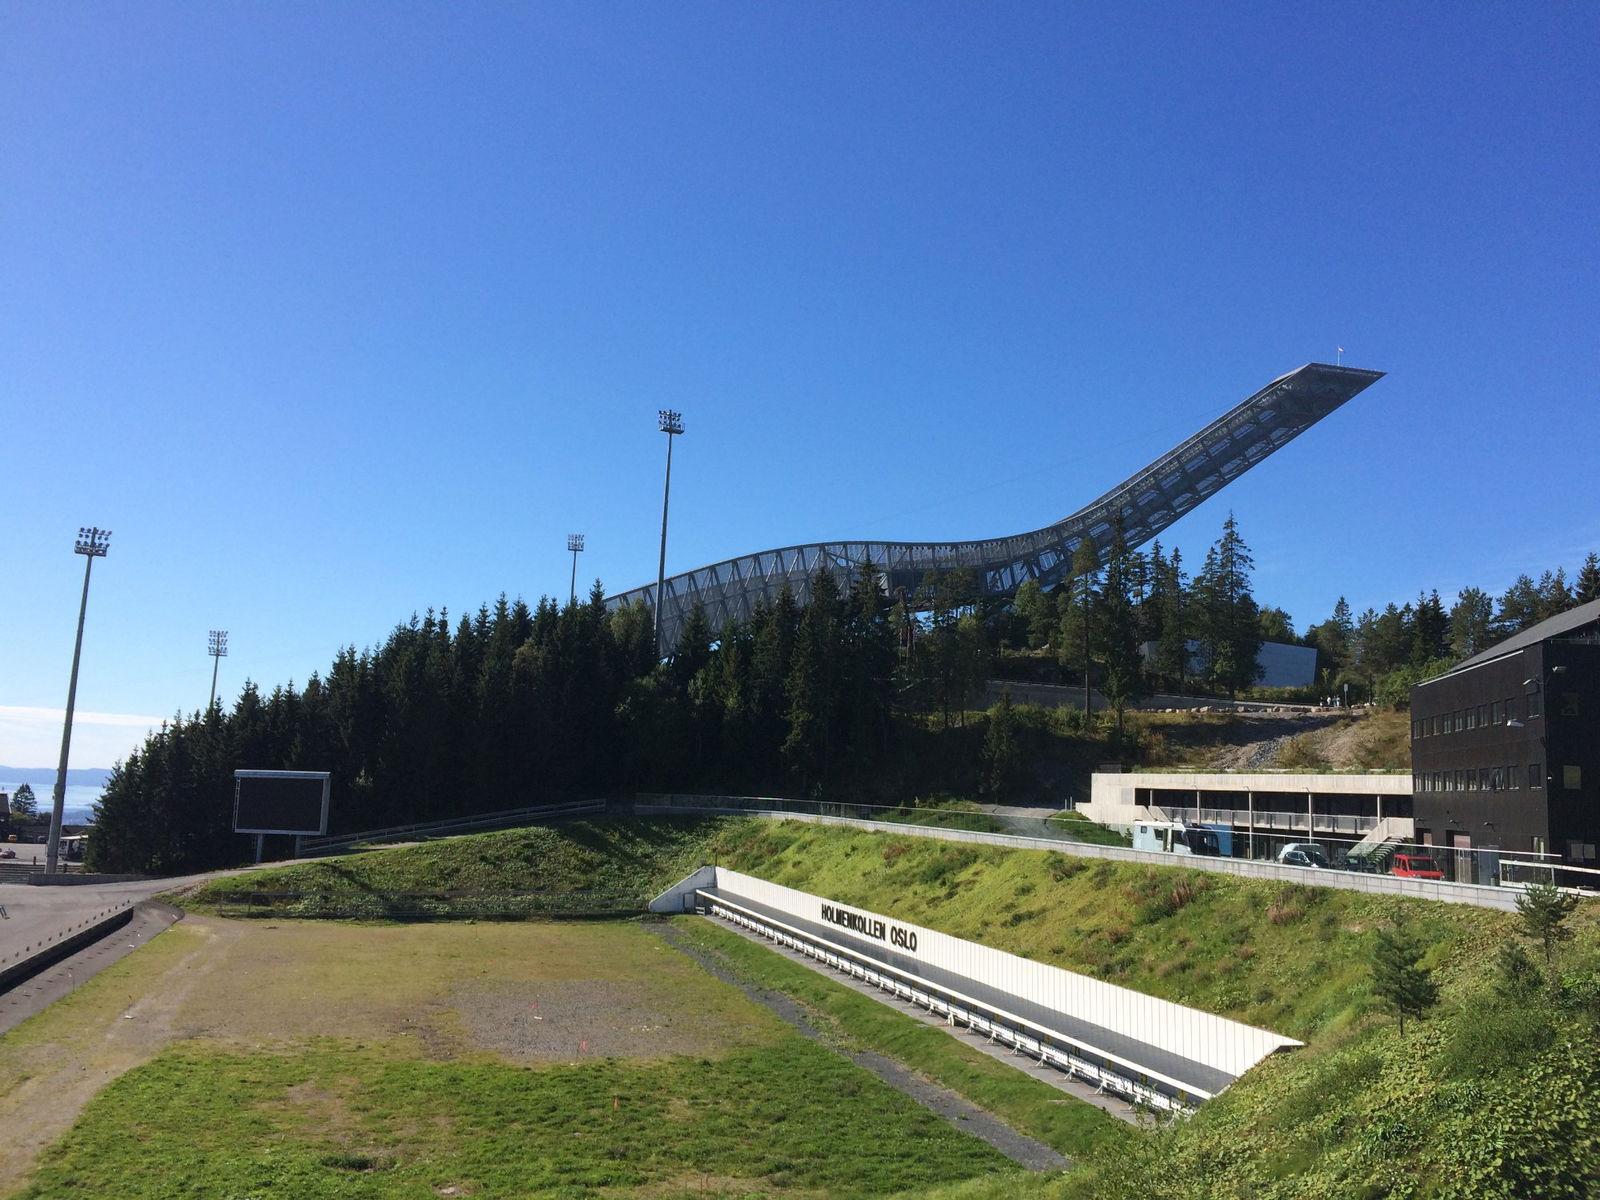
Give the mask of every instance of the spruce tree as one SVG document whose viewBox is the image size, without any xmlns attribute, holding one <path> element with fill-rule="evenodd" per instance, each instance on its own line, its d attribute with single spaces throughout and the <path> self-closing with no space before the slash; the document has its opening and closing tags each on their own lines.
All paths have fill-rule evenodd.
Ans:
<svg viewBox="0 0 1600 1200">
<path fill-rule="evenodd" d="M 30 821 L 37 816 L 38 806 L 35 794 L 30 784 L 23 782 L 12 795 L 10 801 L 10 811 L 12 816 L 24 821 Z"/>
<path fill-rule="evenodd" d="M 1576 604 L 1588 603 L 1600 599 L 1600 555 L 1590 551 L 1575 581 L 1574 596 Z"/>
<path fill-rule="evenodd" d="M 1398 1016 L 1403 1036 L 1407 1016 L 1419 1019 L 1438 1002 L 1438 988 L 1430 971 L 1420 965 L 1420 955 L 1410 940 L 1398 932 L 1379 931 L 1374 946 L 1371 964 L 1374 993 L 1381 1002 Z"/>
<path fill-rule="evenodd" d="M 1169 685 L 1181 690 L 1186 685 L 1189 663 L 1189 643 L 1192 637 L 1192 629 L 1188 587 L 1183 573 L 1181 553 L 1175 546 L 1164 568 L 1160 597 L 1160 627 L 1155 653 L 1155 670 L 1168 681 Z"/>
<path fill-rule="evenodd" d="M 1530 627 L 1539 621 L 1542 602 L 1537 586 L 1529 575 L 1521 574 L 1500 598 L 1493 629 L 1493 636 L 1498 639 L 1508 637 Z"/>
<path fill-rule="evenodd" d="M 1029 579 L 1019 586 L 1013 603 L 1015 615 L 1024 627 L 1027 645 L 1032 649 L 1041 649 L 1049 643 L 1059 621 L 1054 597 L 1043 589 L 1037 580 Z"/>
<path fill-rule="evenodd" d="M 1460 591 L 1449 615 L 1450 651 L 1459 660 L 1476 655 L 1492 643 L 1491 628 L 1493 617 L 1493 602 L 1487 593 L 1475 587 L 1468 587 Z"/>
<path fill-rule="evenodd" d="M 1577 897 L 1561 891 L 1551 884 L 1536 884 L 1531 886 L 1517 899 L 1516 906 L 1518 924 L 1524 934 L 1542 945 L 1548 970 L 1553 974 L 1556 947 L 1573 937 L 1572 931 L 1565 923 L 1578 905 Z"/>
<path fill-rule="evenodd" d="M 1410 665 L 1418 667 L 1445 656 L 1449 649 L 1450 638 L 1449 620 L 1436 590 L 1428 594 L 1420 594 L 1413 614 Z"/>
<path fill-rule="evenodd" d="M 1260 672 L 1258 662 L 1261 640 L 1258 610 L 1251 588 L 1250 575 L 1254 562 L 1239 532 L 1232 512 L 1224 523 L 1222 535 L 1208 552 L 1205 565 L 1195 585 L 1200 611 L 1199 627 L 1208 680 L 1215 687 L 1226 690 L 1230 698 L 1256 682 Z"/>
<path fill-rule="evenodd" d="M 1099 598 L 1099 561 L 1097 549 L 1092 539 L 1084 535 L 1075 548 L 1071 564 L 1071 574 L 1066 582 L 1060 605 L 1061 614 L 1059 658 L 1062 664 L 1081 673 L 1083 708 L 1086 715 L 1092 711 L 1091 681 L 1094 626 Z"/>
<path fill-rule="evenodd" d="M 1017 720 L 1009 689 L 1004 689 L 999 701 L 990 709 L 982 756 L 983 791 L 992 800 L 1003 800 L 1013 794 L 1020 774 L 1022 759 L 1017 737 Z"/>
<path fill-rule="evenodd" d="M 1133 582 L 1129 575 L 1130 561 L 1120 520 L 1113 523 L 1102 590 L 1098 638 L 1103 669 L 1102 691 L 1115 714 L 1117 733 L 1124 733 L 1125 710 L 1128 704 L 1138 702 L 1146 693 L 1145 679 L 1138 641 L 1138 617 L 1132 594 Z"/>
</svg>

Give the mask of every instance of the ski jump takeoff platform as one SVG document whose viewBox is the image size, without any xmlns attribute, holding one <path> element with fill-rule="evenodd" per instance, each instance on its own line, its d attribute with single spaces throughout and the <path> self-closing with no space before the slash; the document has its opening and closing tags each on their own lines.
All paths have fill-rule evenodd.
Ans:
<svg viewBox="0 0 1600 1200">
<path fill-rule="evenodd" d="M 751 931 L 899 999 L 906 1000 L 1044 1064 L 1157 1111 L 1186 1111 L 1213 1097 L 1272 1052 L 1303 1045 L 1298 1041 L 1112 984 L 719 867 L 703 867 L 652 901 L 651 911 L 665 913 L 698 912 Z"/>
</svg>

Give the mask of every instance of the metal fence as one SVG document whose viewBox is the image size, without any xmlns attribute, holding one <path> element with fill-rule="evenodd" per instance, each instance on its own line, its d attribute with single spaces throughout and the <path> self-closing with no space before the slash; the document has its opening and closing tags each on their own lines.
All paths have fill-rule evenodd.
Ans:
<svg viewBox="0 0 1600 1200">
<path fill-rule="evenodd" d="M 296 857 L 309 857 L 336 854 L 360 845 L 427 839 L 471 832 L 488 831 L 536 823 L 543 820 L 605 812 L 607 805 L 604 799 L 592 799 L 518 808 L 474 815 L 321 837 L 297 839 Z"/>
<path fill-rule="evenodd" d="M 885 824 L 967 830 L 977 832 L 1007 833 L 1033 838 L 1071 842 L 1087 842 L 1081 831 L 1090 824 L 1062 814 L 1044 817 L 967 808 L 958 809 L 916 806 L 887 806 L 838 801 L 820 801 L 767 797 L 640 793 L 635 799 L 635 811 L 648 812 L 787 814 L 845 818 Z"/>
</svg>

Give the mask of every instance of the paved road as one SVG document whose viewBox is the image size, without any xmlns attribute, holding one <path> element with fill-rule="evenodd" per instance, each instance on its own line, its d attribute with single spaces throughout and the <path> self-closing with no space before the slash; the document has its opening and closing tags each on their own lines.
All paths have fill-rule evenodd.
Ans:
<svg viewBox="0 0 1600 1200">
<path fill-rule="evenodd" d="M 40 886 L 21 884 L 0 884 L 0 904 L 4 909 L 7 919 L 0 919 L 0 962 L 53 935 L 62 933 L 106 910 L 149 898 L 160 892 L 234 872 L 213 872 L 198 875 L 131 882 L 86 885 Z"/>
</svg>

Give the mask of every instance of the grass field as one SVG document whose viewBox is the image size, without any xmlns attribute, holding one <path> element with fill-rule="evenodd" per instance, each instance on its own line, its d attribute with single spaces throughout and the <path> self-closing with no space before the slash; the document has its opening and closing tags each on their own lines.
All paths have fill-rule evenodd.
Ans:
<svg viewBox="0 0 1600 1200">
<path fill-rule="evenodd" d="M 388 925 L 244 922 L 191 917 L 0 1041 L 0 1116 L 33 1136 L 11 1140 L 0 1166 L 0 1192 L 42 1198 L 303 1197 L 747 1196 L 872 1196 L 911 1191 L 1009 1169 L 1008 1161 L 829 1050 L 816 1045 L 635 923 Z"/>
<path fill-rule="evenodd" d="M 694 938 L 752 979 L 802 999 L 839 1040 L 886 1051 L 1075 1157 L 1084 1169 L 1050 1177 L 970 1173 L 904 1183 L 907 1194 L 953 1200 L 1030 1196 L 1064 1200 L 1319 1200 L 1323 1197 L 1505 1198 L 1594 1196 L 1600 1166 L 1600 905 L 1586 905 L 1570 922 L 1574 934 L 1549 969 L 1509 914 L 1462 906 L 1071 857 L 1060 853 L 947 843 L 901 831 L 880 833 L 756 819 L 731 819 L 654 834 L 675 848 L 648 860 L 662 870 L 707 860 L 1301 1038 L 1305 1048 L 1267 1060 L 1190 1118 L 1166 1129 L 1106 1130 L 1066 1103 L 1057 1106 L 959 1054 L 959 1044 L 707 924 L 688 922 Z M 1380 930 L 1396 931 L 1416 945 L 1441 990 L 1437 1008 L 1402 1031 L 1372 991 L 1371 949 Z M 1516 944 L 1535 955 L 1535 977 L 1509 983 L 1499 957 Z M 462 838 L 469 852 L 433 848 L 447 872 L 466 873 L 473 857 L 499 852 Z M 625 853 L 634 854 L 639 831 L 625 824 L 615 834 Z M 377 855 L 354 861 L 367 879 L 383 871 Z M 605 854 L 606 829 L 596 826 L 586 853 Z"/>
<path fill-rule="evenodd" d="M 1135 1135 L 1132 1127 L 1099 1109 L 1076 1100 L 951 1037 L 850 988 L 709 921 L 678 918 L 682 933 L 694 946 L 722 960 L 740 978 L 799 999 L 834 1041 L 847 1046 L 877 1051 L 903 1063 L 1004 1119 L 1007 1123 L 1075 1159 L 1093 1152 L 1113 1152 Z"/>
</svg>

